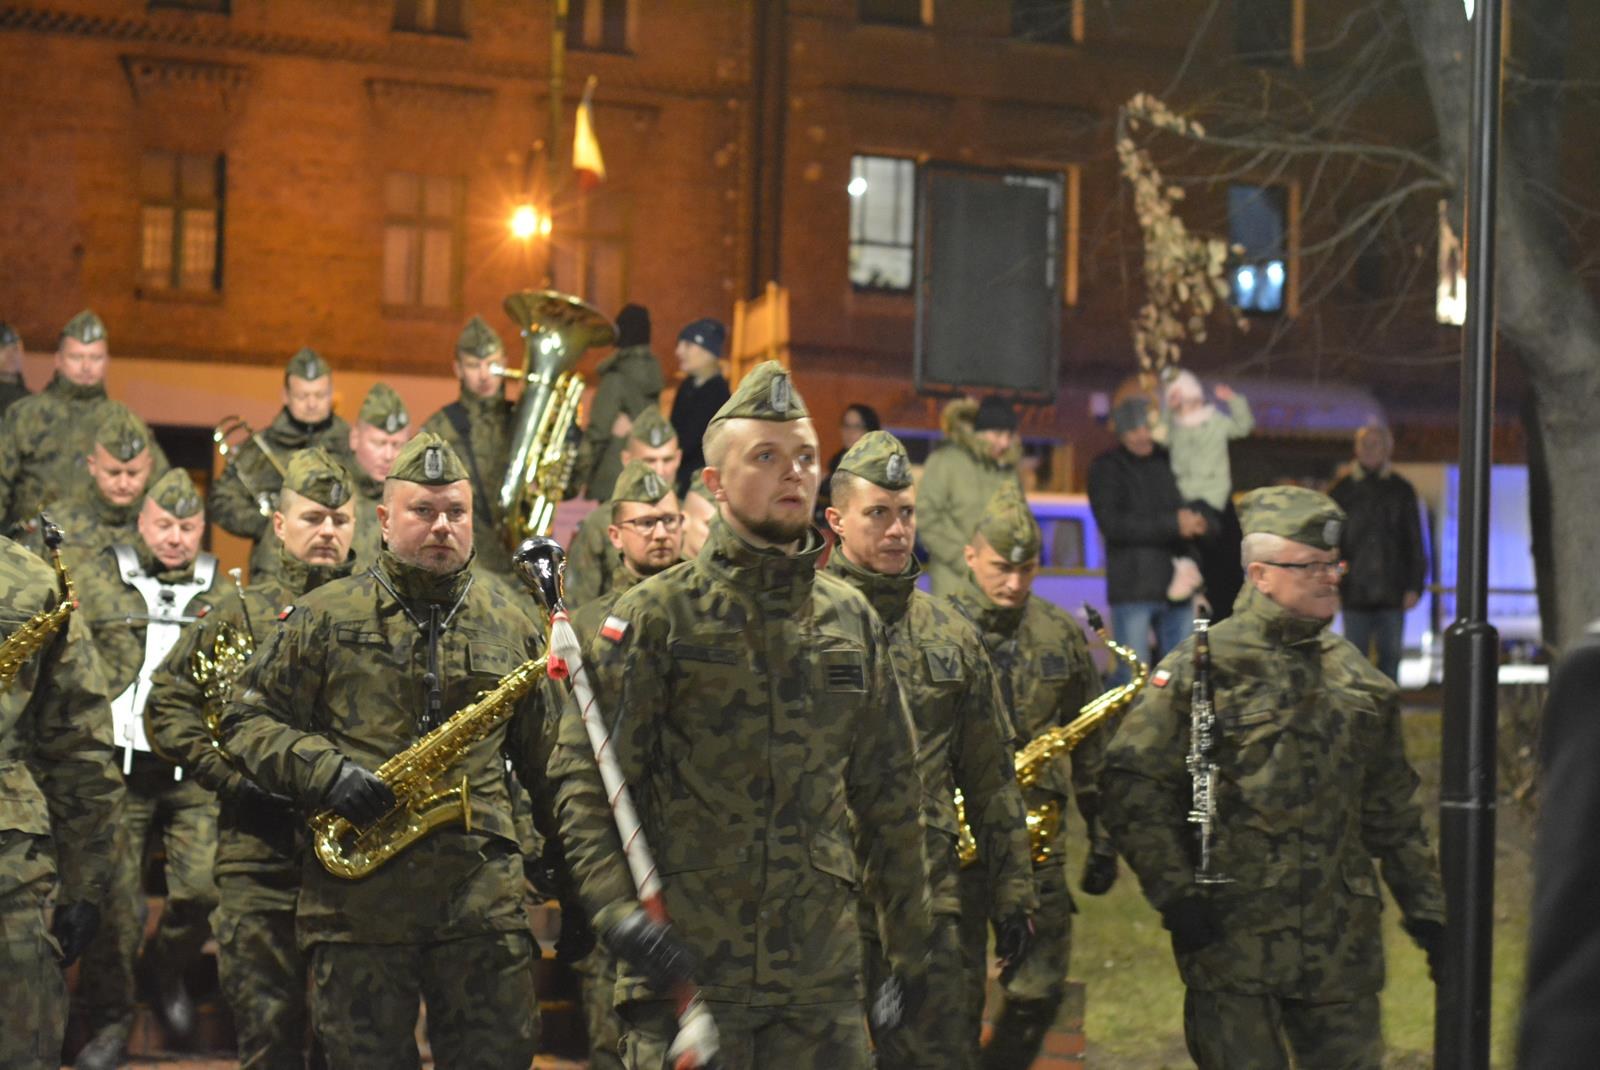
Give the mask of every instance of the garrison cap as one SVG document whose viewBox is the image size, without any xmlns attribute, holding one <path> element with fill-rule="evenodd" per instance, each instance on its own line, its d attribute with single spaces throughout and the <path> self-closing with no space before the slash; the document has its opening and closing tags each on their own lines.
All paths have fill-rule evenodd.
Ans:
<svg viewBox="0 0 1600 1070">
<path fill-rule="evenodd" d="M 425 431 L 409 441 L 396 458 L 387 478 L 433 486 L 441 486 L 469 479 L 469 472 L 457 454 L 446 441 L 436 434 Z"/>
<path fill-rule="evenodd" d="M 141 418 L 124 405 L 114 402 L 107 406 L 107 410 L 96 431 L 94 442 L 102 447 L 118 461 L 127 462 L 132 460 L 147 448 L 151 439 L 149 428 Z"/>
<path fill-rule="evenodd" d="M 336 509 L 350 501 L 354 493 L 354 485 L 349 471 L 325 447 L 312 447 L 295 452 L 290 459 L 282 487 L 330 509 Z"/>
<path fill-rule="evenodd" d="M 409 413 L 403 400 L 398 393 L 386 383 L 376 382 L 364 399 L 358 415 L 358 421 L 382 430 L 389 434 L 395 434 L 407 427 L 410 422 Z"/>
<path fill-rule="evenodd" d="M 912 484 L 910 459 L 902 443 L 889 432 L 878 430 L 865 433 L 842 457 L 836 471 L 848 472 L 877 486 L 894 491 L 905 489 Z"/>
<path fill-rule="evenodd" d="M 147 497 L 167 512 L 180 519 L 188 518 L 200 513 L 205 505 L 203 499 L 187 471 L 179 466 L 168 470 L 148 491 Z"/>
<path fill-rule="evenodd" d="M 714 495 L 709 489 L 704 481 L 702 472 L 698 471 L 694 474 L 688 489 L 688 493 L 699 497 L 715 505 L 716 501 Z"/>
<path fill-rule="evenodd" d="M 1021 490 L 1013 483 L 1007 481 L 991 499 L 976 530 L 1000 555 L 1013 564 L 1019 564 L 1037 556 L 1042 546 L 1041 530 Z"/>
<path fill-rule="evenodd" d="M 641 461 L 634 461 L 625 466 L 614 487 L 611 502 L 633 502 L 653 504 L 663 499 L 673 488 L 670 482 L 661 478 L 649 465 Z"/>
<path fill-rule="evenodd" d="M 1321 493 L 1299 486 L 1273 486 L 1250 491 L 1239 500 L 1239 513 L 1243 534 L 1272 534 L 1320 550 L 1338 550 L 1346 514 L 1332 499 Z"/>
<path fill-rule="evenodd" d="M 661 413 L 658 407 L 652 404 L 647 406 L 634 420 L 628 436 L 630 440 L 639 442 L 651 448 L 659 448 L 676 439 L 676 430 Z"/>
<path fill-rule="evenodd" d="M 68 321 L 61 331 L 61 337 L 71 337 L 83 344 L 90 344 L 108 339 L 104 323 L 96 313 L 86 308 Z"/>
<path fill-rule="evenodd" d="M 8 347 L 20 343 L 20 338 L 17 332 L 9 323 L 0 321 L 0 348 Z"/>
<path fill-rule="evenodd" d="M 308 347 L 302 347 L 289 360 L 286 366 L 286 375 L 293 376 L 308 381 L 320 379 L 331 374 L 331 369 L 327 362 L 315 351 Z"/>
<path fill-rule="evenodd" d="M 481 317 L 474 315 L 461 331 L 456 343 L 456 349 L 458 353 L 482 359 L 486 359 L 502 354 L 504 350 L 503 342 L 497 332 Z"/>
<path fill-rule="evenodd" d="M 766 361 L 750 371 L 741 381 L 739 387 L 714 415 L 710 423 L 715 424 L 726 420 L 743 418 L 779 422 L 786 422 L 809 418 L 809 413 L 801 396 L 793 387 L 788 371 L 776 361 Z"/>
</svg>

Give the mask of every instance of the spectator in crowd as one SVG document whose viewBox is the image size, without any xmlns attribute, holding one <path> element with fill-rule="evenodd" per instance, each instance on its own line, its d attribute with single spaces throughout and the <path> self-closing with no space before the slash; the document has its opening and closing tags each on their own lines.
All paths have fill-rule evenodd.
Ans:
<svg viewBox="0 0 1600 1070">
<path fill-rule="evenodd" d="M 841 418 L 840 427 L 841 448 L 831 457 L 819 488 L 815 516 L 816 525 L 827 533 L 830 529 L 825 514 L 826 510 L 832 503 L 832 477 L 845 454 L 867 433 L 882 429 L 881 421 L 875 409 L 865 403 L 855 402 L 848 406 Z"/>
<path fill-rule="evenodd" d="M 703 318 L 690 323 L 680 331 L 675 352 L 684 378 L 677 389 L 670 417 L 683 451 L 676 481 L 677 491 L 680 501 L 686 497 L 691 480 L 706 464 L 701 440 L 712 417 L 731 396 L 729 384 L 722 374 L 720 365 L 726 334 L 723 324 L 715 319 Z"/>
<path fill-rule="evenodd" d="M 1386 427 L 1371 425 L 1356 432 L 1354 464 L 1328 491 L 1348 516 L 1340 549 L 1349 566 L 1341 589 L 1345 637 L 1366 655 L 1375 645 L 1377 667 L 1392 679 L 1397 679 L 1402 646 L 1405 612 L 1417 604 L 1429 576 L 1429 560 L 1423 540 L 1416 492 L 1410 483 L 1391 469 L 1392 436 Z"/>
<path fill-rule="evenodd" d="M 946 440 L 929 456 L 920 485 L 918 505 L 920 535 L 929 555 L 929 574 L 932 593 L 940 598 L 953 595 L 963 588 L 968 574 L 963 551 L 995 494 L 1007 482 L 1022 488 L 1018 467 L 1021 455 L 1018 415 L 1010 403 L 991 395 L 980 401 L 962 398 L 948 403 L 941 417 Z"/>
<path fill-rule="evenodd" d="M 645 408 L 657 406 L 663 383 L 661 368 L 650 347 L 651 321 L 647 308 L 629 303 L 617 315 L 616 351 L 601 362 L 597 368 L 596 387 L 576 467 L 578 481 L 583 484 L 585 496 L 601 502 L 609 500 L 615 482 L 624 465 L 622 457 L 634 421 Z"/>
<path fill-rule="evenodd" d="M 1184 505 L 1165 449 L 1155 444 L 1148 398 L 1137 396 L 1122 401 L 1112 412 L 1112 422 L 1119 444 L 1092 461 L 1088 476 L 1088 494 L 1093 515 L 1106 547 L 1107 594 L 1115 639 L 1133 649 L 1146 664 L 1153 664 L 1152 649 L 1168 654 L 1189 632 L 1192 619 L 1191 600 L 1170 598 L 1175 576 L 1174 561 L 1190 553 L 1188 541 L 1206 535 L 1207 524 L 1203 515 Z"/>
</svg>

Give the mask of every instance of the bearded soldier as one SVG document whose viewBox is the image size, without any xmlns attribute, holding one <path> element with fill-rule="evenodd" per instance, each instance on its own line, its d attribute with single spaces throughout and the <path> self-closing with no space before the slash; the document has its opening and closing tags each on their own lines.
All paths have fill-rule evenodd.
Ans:
<svg viewBox="0 0 1600 1070">
<path fill-rule="evenodd" d="M 110 715 L 96 653 L 81 615 L 74 613 L 55 638 L 21 664 L 15 679 L 0 685 L 0 935 L 0 1066 L 22 1070 L 55 1070 L 60 1064 L 68 1001 L 63 971 L 84 951 L 99 924 L 98 898 L 111 873 L 117 812 L 124 788 L 112 760 Z M 11 639 L 28 619 L 59 607 L 64 595 L 53 571 L 13 541 L 0 536 L 0 642 Z"/>
<path fill-rule="evenodd" d="M 1081 629 L 1066 612 L 1030 592 L 1040 559 L 1042 534 L 1022 493 L 1008 482 L 995 494 L 964 550 L 969 580 L 953 604 L 978 627 L 997 674 L 1012 732 L 1020 748 L 1043 732 L 1074 720 L 1082 706 L 1101 691 L 1100 679 Z M 1090 849 L 1080 887 L 1089 894 L 1105 894 L 1116 878 L 1116 857 L 1100 821 L 1099 777 L 1103 762 L 1105 732 L 1096 730 L 1068 756 L 1055 757 L 1023 795 L 1030 811 L 1049 804 L 1060 808 L 1062 824 L 1044 854 L 1035 853 L 1033 875 L 1039 901 L 1032 952 L 1022 966 L 1001 980 L 1005 999 L 991 1041 L 977 1063 L 986 1068 L 1019 1070 L 1032 1065 L 1063 1001 L 1070 958 L 1072 901 L 1066 872 L 1067 804 L 1074 796 L 1085 823 Z M 991 883 L 981 868 L 961 873 L 963 944 L 967 958 L 966 975 L 973 994 L 966 1042 L 975 1053 L 986 976 L 985 953 L 988 920 L 1001 921 Z"/>
<path fill-rule="evenodd" d="M 429 418 L 422 429 L 441 437 L 464 463 L 471 479 L 476 566 L 501 575 L 511 574 L 511 558 L 500 534 L 501 514 L 498 497 L 508 465 L 514 407 L 505 397 L 504 379 L 497 365 L 505 359 L 502 339 L 482 318 L 474 316 L 461 331 L 456 344 L 454 369 L 460 385 L 460 397 Z"/>
<path fill-rule="evenodd" d="M 507 585 L 477 579 L 472 568 L 472 491 L 467 467 L 439 437 L 425 431 L 407 444 L 391 468 L 379 514 L 386 546 L 374 567 L 319 587 L 279 613 L 283 621 L 245 672 L 222 719 L 223 745 L 249 778 L 307 811 L 331 810 L 359 827 L 369 826 L 396 805 L 394 792 L 372 772 L 543 651 L 544 635 L 526 609 L 509 601 Z M 419 997 L 426 1000 L 428 1036 L 439 1067 L 527 1067 L 537 1047 L 539 1019 L 533 980 L 534 949 L 523 911 L 523 871 L 501 754 L 514 761 L 518 777 L 540 799 L 547 751 L 544 694 L 536 688 L 450 768 L 451 779 L 466 778 L 470 821 L 447 822 L 358 880 L 333 875 L 307 852 L 297 910 L 297 935 L 311 962 L 313 1024 L 332 1067 L 378 1069 L 419 1065 L 414 1035 Z"/>
<path fill-rule="evenodd" d="M 0 417 L 15 402 L 30 394 L 24 380 L 22 363 L 23 349 L 20 337 L 10 324 L 0 321 Z"/>
<path fill-rule="evenodd" d="M 136 543 L 115 545 L 96 557 L 79 580 L 83 614 L 90 624 L 111 686 L 114 739 L 129 791 L 116 868 L 105 903 L 105 930 L 85 958 L 80 991 L 94 1036 L 77 1061 L 79 1068 L 116 1066 L 133 1020 L 134 959 L 141 939 L 141 866 L 147 834 L 155 827 L 162 830 L 168 894 L 157 931 L 146 949 L 142 973 L 156 983 L 156 1005 L 173 1035 L 182 1038 L 194 1028 L 194 1008 L 183 983 L 183 973 L 209 936 L 208 918 L 217 903 L 213 872 L 216 841 L 215 795 L 152 750 L 142 720 L 154 674 L 195 616 L 200 597 L 211 590 L 217 577 L 216 559 L 198 550 L 206 522 L 202 498 L 184 469 L 172 469 L 152 486 L 138 515 Z"/>
<path fill-rule="evenodd" d="M 930 935 L 921 788 L 915 767 L 915 740 L 880 623 L 857 591 L 814 568 L 822 542 L 809 524 L 818 478 L 817 437 L 803 402 L 776 361 L 755 368 L 711 424 L 706 485 L 718 496 L 720 514 L 709 541 L 694 560 L 644 580 L 622 596 L 592 642 L 589 660 L 613 751 L 637 808 L 664 885 L 665 905 L 686 946 L 700 959 L 701 989 L 721 1036 L 728 1068 L 819 1066 L 851 1070 L 870 1065 L 860 997 L 859 878 L 881 916 L 893 976 L 874 1001 L 886 1023 L 917 1001 Z M 621 966 L 617 994 L 630 1066 L 660 1067 L 677 1028 L 662 988 L 644 975 L 665 973 L 649 952 L 664 941 L 640 913 L 604 792 L 593 785 L 594 758 L 575 708 L 565 714 L 551 774 L 557 778 L 568 854 L 598 928 L 621 958 L 653 967 Z"/>
<path fill-rule="evenodd" d="M 347 450 L 350 431 L 345 421 L 333 412 L 332 369 L 322 357 L 310 348 L 302 348 L 291 357 L 284 371 L 283 407 L 270 425 L 240 446 L 220 477 L 211 495 L 211 510 L 218 524 L 231 533 L 254 541 L 250 562 L 251 579 L 269 574 L 279 558 L 272 529 L 272 517 L 287 465 L 295 451 L 321 445 L 341 456 Z"/>
<path fill-rule="evenodd" d="M 93 441 L 111 403 L 104 387 L 109 358 L 106 327 L 94 312 L 86 310 L 73 317 L 62 330 L 54 362 L 54 376 L 41 393 L 18 400 L 0 422 L 0 530 L 10 531 L 31 521 L 43 504 L 83 497 L 90 493 L 82 459 L 93 452 Z M 169 466 L 164 452 L 152 440 L 153 476 L 158 478 Z"/>
<path fill-rule="evenodd" d="M 220 801 L 215 875 L 219 900 L 217 929 L 220 979 L 236 1025 L 240 1066 L 252 1070 L 303 1070 L 308 1015 L 306 962 L 296 943 L 294 922 L 305 835 L 305 818 L 286 798 L 268 793 L 242 772 L 218 745 L 206 715 L 218 713 L 227 695 L 209 696 L 193 670 L 197 653 L 214 661 L 220 636 L 246 637 L 253 646 L 264 646 L 275 630 L 280 610 L 328 581 L 348 576 L 352 570 L 351 539 L 356 528 L 353 478 L 332 454 L 319 447 L 300 451 L 290 460 L 273 519 L 282 559 L 269 577 L 243 591 L 219 590 L 203 599 L 199 623 L 185 634 L 154 679 L 145 717 L 150 739 L 159 752 L 182 765 L 186 775 L 216 793 Z"/>
<path fill-rule="evenodd" d="M 1418 778 L 1404 754 L 1397 687 L 1353 646 L 1327 628 L 1339 608 L 1341 509 L 1325 495 L 1294 486 L 1253 490 L 1240 501 L 1246 583 L 1229 618 L 1209 631 L 1212 745 L 1199 763 L 1214 767 L 1214 817 L 1199 830 L 1189 817 L 1194 792 L 1189 762 L 1196 668 L 1193 636 L 1164 658 L 1109 748 L 1105 783 L 1107 819 L 1148 900 L 1161 912 L 1186 989 L 1185 1030 L 1189 1053 L 1202 1068 L 1377 1068 L 1383 1063 L 1378 998 L 1384 971 L 1379 868 L 1401 910 L 1402 925 L 1425 950 L 1433 971 L 1443 948 L 1444 899 L 1416 797 Z M 1208 845 L 1209 875 L 1222 883 L 1197 883 L 1202 838 Z"/>
<path fill-rule="evenodd" d="M 568 604 L 574 607 L 584 604 L 611 587 L 618 557 L 607 530 L 613 525 L 609 503 L 617 500 L 614 493 L 610 501 L 603 502 L 587 515 L 576 530 L 568 553 L 565 590 Z M 675 432 L 657 408 L 651 407 L 642 411 L 633 423 L 621 456 L 624 467 L 636 461 L 643 462 L 670 486 L 674 483 L 682 455 Z"/>
<path fill-rule="evenodd" d="M 839 541 L 826 568 L 865 595 L 887 628 L 893 662 L 915 722 L 926 809 L 934 933 L 929 965 L 929 992 L 915 1027 L 877 1039 L 878 1066 L 911 1070 L 966 1066 L 970 1029 L 982 1010 L 968 1005 L 974 993 L 964 978 L 959 926 L 956 789 L 963 794 L 996 924 L 996 953 L 1005 963 L 1007 978 L 1023 964 L 1033 933 L 1029 915 L 1037 906 L 1028 849 L 1023 802 L 1012 771 L 1011 731 L 989 659 L 977 630 L 948 603 L 915 589 L 921 569 L 912 552 L 916 530 L 915 500 L 909 457 L 900 441 L 885 431 L 864 434 L 840 460 L 832 481 L 832 504 L 825 514 Z M 870 991 L 886 972 L 874 917 L 864 923 Z"/>
<path fill-rule="evenodd" d="M 411 434 L 409 413 L 401 396 L 385 383 L 379 382 L 374 384 L 363 401 L 357 420 L 350 433 L 349 445 L 357 491 L 356 526 L 352 547 L 358 568 L 363 568 L 375 562 L 382 547 L 376 509 L 381 500 L 384 483 L 395 459 Z"/>
<path fill-rule="evenodd" d="M 621 459 L 633 424 L 646 410 L 659 409 L 658 401 L 663 385 L 660 365 L 650 348 L 651 324 L 648 309 L 631 303 L 618 312 L 616 350 L 598 365 L 596 388 L 575 469 L 574 482 L 584 487 L 586 496 L 602 503 L 611 497 L 613 485 L 625 462 Z"/>
<path fill-rule="evenodd" d="M 86 459 L 94 490 L 80 498 L 65 501 L 49 514 L 65 535 L 61 552 L 69 569 L 76 569 L 111 545 L 137 541 L 136 523 L 154 464 L 153 439 L 147 425 L 127 407 L 115 402 L 108 403 Z M 41 555 L 46 554 L 41 531 L 33 531 L 26 543 Z"/>
</svg>

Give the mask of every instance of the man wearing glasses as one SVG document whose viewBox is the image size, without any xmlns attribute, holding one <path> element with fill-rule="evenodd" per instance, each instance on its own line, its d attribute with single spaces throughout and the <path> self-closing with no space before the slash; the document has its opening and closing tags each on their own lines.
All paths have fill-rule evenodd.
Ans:
<svg viewBox="0 0 1600 1070">
<path fill-rule="evenodd" d="M 1240 501 L 1246 581 L 1231 616 L 1209 632 L 1215 720 L 1207 762 L 1216 767 L 1209 882 L 1196 882 L 1196 826 L 1190 818 L 1192 783 L 1189 769 L 1194 639 L 1186 640 L 1161 662 L 1109 747 L 1103 786 L 1105 821 L 1169 932 L 1186 992 L 1185 1031 L 1189 1052 L 1201 1069 L 1250 1066 L 1299 1067 L 1377 1068 L 1383 1063 L 1378 996 L 1384 979 L 1379 870 L 1401 910 L 1402 923 L 1436 969 L 1443 942 L 1444 903 L 1435 861 L 1415 796 L 1418 779 L 1404 754 L 1397 687 L 1349 643 L 1327 629 L 1340 604 L 1342 510 L 1324 495 L 1295 486 L 1252 491 Z"/>
</svg>

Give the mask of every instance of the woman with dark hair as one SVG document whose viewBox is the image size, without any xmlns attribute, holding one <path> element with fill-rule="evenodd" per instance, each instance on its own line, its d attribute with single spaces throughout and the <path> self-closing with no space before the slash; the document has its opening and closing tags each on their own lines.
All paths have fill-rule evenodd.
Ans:
<svg viewBox="0 0 1600 1070">
<path fill-rule="evenodd" d="M 823 479 L 819 485 L 814 517 L 819 530 L 831 534 L 823 513 L 831 503 L 831 479 L 845 453 L 866 433 L 882 429 L 878 413 L 869 405 L 860 402 L 850 404 L 843 413 L 839 427 L 841 447 L 830 459 Z"/>
</svg>

